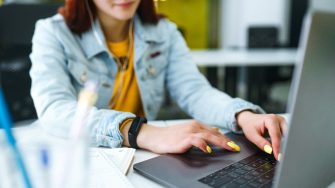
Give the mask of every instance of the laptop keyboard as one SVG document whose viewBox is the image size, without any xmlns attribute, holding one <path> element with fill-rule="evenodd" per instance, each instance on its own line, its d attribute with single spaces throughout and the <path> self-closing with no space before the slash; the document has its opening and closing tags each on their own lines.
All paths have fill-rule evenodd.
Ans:
<svg viewBox="0 0 335 188">
<path fill-rule="evenodd" d="M 211 187 L 233 188 L 258 188 L 265 187 L 263 188 L 271 187 L 274 174 L 275 170 L 276 160 L 272 156 L 260 154 L 253 155 L 226 167 L 198 180 L 199 181 Z"/>
</svg>

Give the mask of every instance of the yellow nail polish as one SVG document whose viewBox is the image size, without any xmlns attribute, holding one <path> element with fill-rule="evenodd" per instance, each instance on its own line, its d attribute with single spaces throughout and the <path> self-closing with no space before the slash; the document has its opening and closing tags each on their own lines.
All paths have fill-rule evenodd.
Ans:
<svg viewBox="0 0 335 188">
<path fill-rule="evenodd" d="M 266 153 L 271 154 L 272 154 L 272 147 L 268 145 L 265 145 L 264 148 L 263 148 Z"/>
<path fill-rule="evenodd" d="M 281 161 L 281 153 L 279 153 L 278 157 L 278 161 Z"/>
<path fill-rule="evenodd" d="M 207 145 L 206 148 L 206 149 L 208 153 L 212 153 L 212 151 L 211 147 Z"/>
<path fill-rule="evenodd" d="M 227 141 L 227 145 L 231 147 L 234 151 L 240 151 L 240 147 L 234 142 L 233 141 L 229 141 L 228 143 Z"/>
</svg>

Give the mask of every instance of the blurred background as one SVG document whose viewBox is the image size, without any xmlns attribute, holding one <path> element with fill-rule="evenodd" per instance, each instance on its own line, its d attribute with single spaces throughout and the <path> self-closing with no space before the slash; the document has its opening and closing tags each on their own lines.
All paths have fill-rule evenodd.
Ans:
<svg viewBox="0 0 335 188">
<path fill-rule="evenodd" d="M 309 7 L 324 5 L 323 0 L 196 0 L 155 0 L 156 7 L 159 13 L 163 14 L 176 23 L 192 51 L 195 63 L 213 86 L 228 93 L 233 97 L 239 97 L 258 104 L 270 113 L 285 113 L 296 56 L 303 18 Z M 30 66 L 29 54 L 31 50 L 31 39 L 34 28 L 34 24 L 37 19 L 53 15 L 64 0 L 0 0 L 0 80 L 15 122 L 37 118 L 30 95 L 30 78 L 28 73 Z M 157 119 L 175 119 L 190 118 L 167 96 L 166 101 Z"/>
</svg>

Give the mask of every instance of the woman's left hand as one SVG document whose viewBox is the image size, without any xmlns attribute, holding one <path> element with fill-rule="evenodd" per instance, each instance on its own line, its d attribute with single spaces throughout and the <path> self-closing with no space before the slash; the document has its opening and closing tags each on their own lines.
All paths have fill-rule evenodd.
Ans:
<svg viewBox="0 0 335 188">
<path fill-rule="evenodd" d="M 243 111 L 236 115 L 237 123 L 242 129 L 246 137 L 257 146 L 262 150 L 270 154 L 273 152 L 274 155 L 277 160 L 280 160 L 280 156 L 281 154 L 280 149 L 281 139 L 283 135 L 286 131 L 287 126 L 284 118 L 280 116 L 273 114 L 256 114 L 249 111 Z M 271 139 L 270 143 L 264 136 L 267 131 Z"/>
</svg>

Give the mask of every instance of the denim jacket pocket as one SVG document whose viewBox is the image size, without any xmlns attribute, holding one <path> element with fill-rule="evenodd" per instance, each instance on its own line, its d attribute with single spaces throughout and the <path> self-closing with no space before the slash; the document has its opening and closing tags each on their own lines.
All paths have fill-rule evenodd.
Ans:
<svg viewBox="0 0 335 188">
<path fill-rule="evenodd" d="M 149 79 L 150 78 L 156 78 L 163 74 L 164 73 L 168 63 L 167 59 L 162 55 L 155 57 L 149 57 L 147 58 L 147 62 L 145 67 L 146 73 Z"/>
</svg>

